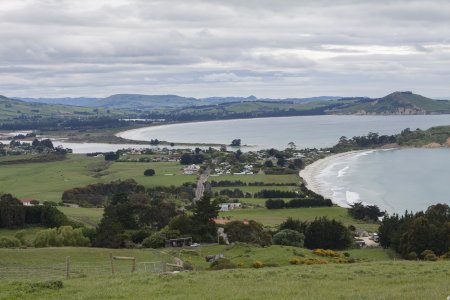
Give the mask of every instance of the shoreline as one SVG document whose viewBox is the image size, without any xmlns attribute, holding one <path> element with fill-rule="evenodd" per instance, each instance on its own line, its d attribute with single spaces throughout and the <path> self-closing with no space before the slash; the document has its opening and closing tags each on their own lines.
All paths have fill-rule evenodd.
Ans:
<svg viewBox="0 0 450 300">
<path fill-rule="evenodd" d="M 331 162 L 335 160 L 340 159 L 357 154 L 366 152 L 379 151 L 385 151 L 390 149 L 379 149 L 374 149 L 356 150 L 335 154 L 330 155 L 324 158 L 318 160 L 308 165 L 302 170 L 299 173 L 300 178 L 307 188 L 318 194 L 322 195 L 323 197 L 331 199 L 334 204 L 340 207 L 347 207 L 333 199 L 333 192 L 330 190 L 323 187 L 323 186 L 316 178 L 320 173 L 322 171 L 331 164 Z M 397 148 L 390 148 L 393 149 L 399 149 Z"/>
</svg>

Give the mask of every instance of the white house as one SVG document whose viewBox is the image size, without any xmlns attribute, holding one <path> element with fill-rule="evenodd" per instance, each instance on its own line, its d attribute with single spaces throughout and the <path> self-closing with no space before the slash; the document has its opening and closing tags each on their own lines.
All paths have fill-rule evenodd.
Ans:
<svg viewBox="0 0 450 300">
<path fill-rule="evenodd" d="M 188 175 L 190 175 L 198 173 L 198 172 L 200 168 L 200 166 L 193 164 L 192 165 L 184 167 L 183 170 L 183 174 Z"/>
<path fill-rule="evenodd" d="M 223 203 L 219 205 L 220 207 L 220 211 L 227 211 L 242 207 L 241 204 L 242 203 Z"/>
</svg>

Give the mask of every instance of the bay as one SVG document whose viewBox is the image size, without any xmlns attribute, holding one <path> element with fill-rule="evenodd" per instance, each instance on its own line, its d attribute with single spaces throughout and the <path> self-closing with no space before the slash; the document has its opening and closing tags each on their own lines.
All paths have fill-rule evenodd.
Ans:
<svg viewBox="0 0 450 300">
<path fill-rule="evenodd" d="M 445 203 L 450 205 L 450 148 L 429 149 L 423 148 L 413 148 L 411 149 L 402 149 L 375 151 L 368 151 L 347 155 L 328 161 L 327 165 L 312 175 L 319 192 L 331 198 L 334 202 L 341 206 L 347 207 L 351 204 L 360 201 L 366 204 L 375 204 L 383 210 L 402 214 L 407 210 L 416 212 L 425 209 L 429 206 L 438 203 Z"/>
<path fill-rule="evenodd" d="M 381 134 L 395 134 L 406 128 L 414 129 L 419 128 L 424 129 L 440 125 L 450 125 L 450 115 L 374 116 L 349 116 L 325 115 L 323 116 L 310 116 L 275 118 L 245 119 L 176 124 L 148 127 L 121 132 L 118 136 L 132 140 L 147 140 L 156 139 L 170 142 L 189 143 L 207 143 L 230 144 L 233 139 L 241 139 L 243 145 L 251 145 L 244 150 L 255 150 L 271 148 L 284 149 L 289 142 L 294 142 L 298 148 L 328 147 L 337 143 L 338 139 L 342 136 L 352 137 L 356 135 L 365 135 L 372 131 Z"/>
</svg>

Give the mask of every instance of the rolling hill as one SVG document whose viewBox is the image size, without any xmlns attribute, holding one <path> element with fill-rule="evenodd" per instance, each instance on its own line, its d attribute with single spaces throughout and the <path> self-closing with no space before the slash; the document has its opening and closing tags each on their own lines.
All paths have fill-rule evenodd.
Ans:
<svg viewBox="0 0 450 300">
<path fill-rule="evenodd" d="M 328 113 L 337 114 L 380 115 L 404 115 L 427 114 L 445 114 L 450 113 L 450 101 L 446 100 L 435 100 L 409 92 L 395 92 L 381 98 L 372 99 L 368 98 L 344 98 L 340 100 L 349 102 L 328 111 Z"/>
<path fill-rule="evenodd" d="M 0 121 L 8 121 L 30 119 L 55 118 L 74 117 L 78 118 L 83 117 L 102 115 L 108 112 L 104 109 L 98 109 L 98 112 L 92 108 L 57 104 L 33 103 L 9 98 L 0 95 Z M 113 114 L 115 113 L 110 111 L 109 114 Z"/>
<path fill-rule="evenodd" d="M 217 97 L 201 98 L 185 97 L 174 95 L 153 95 L 131 94 L 117 94 L 104 98 L 91 98 L 87 97 L 75 98 L 16 98 L 25 102 L 38 103 L 57 104 L 79 106 L 136 111 L 149 110 L 163 111 L 170 109 L 178 109 L 188 107 L 195 107 L 213 105 L 219 105 L 229 103 L 236 103 L 262 101 L 265 102 L 281 102 L 286 101 L 296 103 L 306 103 L 339 99 L 341 97 L 325 96 L 306 98 L 272 99 L 271 98 L 259 99 L 254 96 L 244 97 Z"/>
</svg>

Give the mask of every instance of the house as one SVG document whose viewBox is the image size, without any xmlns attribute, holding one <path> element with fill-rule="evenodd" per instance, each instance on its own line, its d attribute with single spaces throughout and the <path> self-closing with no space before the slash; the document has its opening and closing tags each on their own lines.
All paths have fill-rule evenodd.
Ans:
<svg viewBox="0 0 450 300">
<path fill-rule="evenodd" d="M 192 245 L 192 237 L 185 237 L 183 238 L 169 239 L 165 241 L 165 247 L 187 247 Z"/>
<path fill-rule="evenodd" d="M 200 168 L 200 166 L 193 164 L 188 166 L 187 166 L 183 168 L 183 174 L 188 175 L 190 175 L 198 173 L 198 172 Z"/>
<path fill-rule="evenodd" d="M 18 201 L 23 202 L 21 203 L 25 206 L 34 206 L 34 203 L 33 202 L 37 201 L 37 200 L 29 198 L 25 198 L 27 199 L 21 199 Z"/>
<path fill-rule="evenodd" d="M 221 203 L 223 204 L 219 204 L 220 208 L 220 211 L 227 211 L 242 207 L 241 203 Z"/>
</svg>

